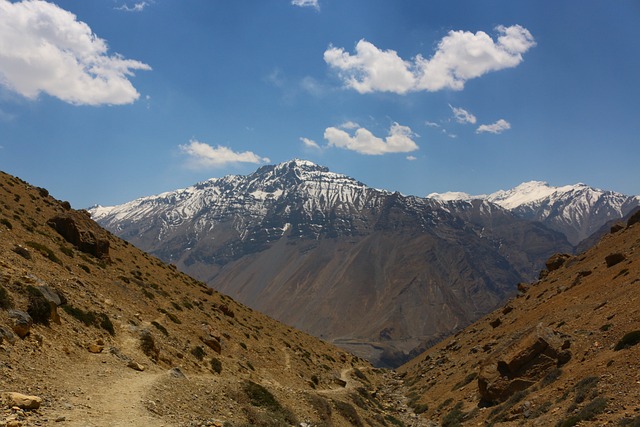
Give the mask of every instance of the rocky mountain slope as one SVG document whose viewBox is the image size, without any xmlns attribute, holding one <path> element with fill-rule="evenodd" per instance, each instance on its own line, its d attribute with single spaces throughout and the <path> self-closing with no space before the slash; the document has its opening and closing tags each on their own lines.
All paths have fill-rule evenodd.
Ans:
<svg viewBox="0 0 640 427">
<path fill-rule="evenodd" d="M 45 189 L 33 187 L 15 177 L 0 173 L 0 404 L 0 425 L 15 426 L 55 425 L 72 426 L 226 426 L 323 425 L 327 426 L 413 424 L 392 374 L 373 368 L 365 361 L 256 312 L 110 234 L 93 222 L 85 211 L 77 211 L 50 196 Z"/>
<path fill-rule="evenodd" d="M 546 182 L 532 181 L 520 185 L 508 191 L 501 190 L 490 195 L 472 196 L 465 193 L 456 193 L 452 192 L 441 194 L 434 193 L 427 196 L 436 200 L 470 200 L 479 199 L 488 201 L 498 205 L 512 212 L 521 218 L 540 222 L 552 229 L 563 233 L 571 244 L 575 246 L 599 230 L 601 226 L 609 221 L 620 219 L 640 205 L 640 196 L 629 196 L 611 191 L 606 191 L 590 187 L 584 184 L 569 185 L 560 187 L 549 186 Z"/>
<path fill-rule="evenodd" d="M 640 426 L 640 303 L 640 214 L 636 214 L 622 227 L 616 227 L 588 251 L 575 256 L 559 254 L 550 258 L 540 280 L 530 284 L 519 284 L 519 294 L 504 306 L 440 343 L 399 369 L 409 390 L 410 404 L 421 415 L 422 425 L 571 426 Z"/>
<path fill-rule="evenodd" d="M 374 189 L 348 177 L 301 159 L 272 166 L 264 166 L 251 175 L 213 179 L 182 190 L 142 198 L 119 206 L 91 208 L 92 217 L 114 233 L 248 305 L 307 332 L 333 342 L 382 366 L 396 366 L 413 351 L 478 318 L 515 293 L 515 284 L 532 276 L 553 251 L 572 251 L 564 236 L 537 223 L 522 219 L 491 202 L 442 202 Z"/>
</svg>

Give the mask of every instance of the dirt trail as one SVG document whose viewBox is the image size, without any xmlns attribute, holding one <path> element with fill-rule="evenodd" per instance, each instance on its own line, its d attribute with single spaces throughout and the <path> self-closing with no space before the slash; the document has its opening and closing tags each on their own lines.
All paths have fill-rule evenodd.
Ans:
<svg viewBox="0 0 640 427">
<path fill-rule="evenodd" d="M 88 427 L 127 426 L 171 426 L 167 422 L 155 417 L 145 407 L 145 396 L 155 382 L 159 380 L 165 373 L 138 372 L 133 370 L 124 370 L 114 380 L 100 381 L 90 384 L 91 388 L 84 396 L 87 400 L 87 405 L 77 405 L 66 416 L 65 426 L 77 427 L 84 426 Z"/>
<path fill-rule="evenodd" d="M 147 397 L 154 385 L 167 376 L 166 372 L 148 365 L 145 371 L 137 371 L 128 367 L 126 361 L 105 350 L 99 354 L 85 353 L 80 361 L 76 360 L 73 366 L 68 367 L 65 382 L 70 391 L 65 402 L 58 407 L 54 419 L 64 417 L 66 427 L 110 427 L 127 426 L 138 427 L 173 426 L 166 421 L 154 416 L 146 407 L 148 401 Z M 119 354 L 128 354 L 141 357 L 136 348 L 137 340 L 133 334 L 123 331 L 118 335 Z"/>
</svg>

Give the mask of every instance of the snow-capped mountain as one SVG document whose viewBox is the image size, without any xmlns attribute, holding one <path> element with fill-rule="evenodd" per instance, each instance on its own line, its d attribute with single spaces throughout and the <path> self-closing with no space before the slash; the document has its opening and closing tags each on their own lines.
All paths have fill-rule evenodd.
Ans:
<svg viewBox="0 0 640 427">
<path fill-rule="evenodd" d="M 248 305 L 292 325 L 340 345 L 379 364 L 392 365 L 423 342 L 433 340 L 475 320 L 514 294 L 517 282 L 533 279 L 551 254 L 573 250 L 564 235 L 540 223 L 519 216 L 487 198 L 479 200 L 473 197 L 421 198 L 371 188 L 354 179 L 301 159 L 260 168 L 250 175 L 211 179 L 187 188 L 143 198 L 119 206 L 90 208 L 93 218 L 114 233 Z"/>
<path fill-rule="evenodd" d="M 640 196 L 629 196 L 611 191 L 606 191 L 594 188 L 581 183 L 557 187 L 551 186 L 545 182 L 537 181 L 532 181 L 521 184 L 510 190 L 501 190 L 489 195 L 472 196 L 468 194 L 451 192 L 442 194 L 434 193 L 427 196 L 435 200 L 466 200 L 483 199 L 498 205 L 525 219 L 542 222 L 552 229 L 562 232 L 572 244 L 576 245 L 597 231 L 601 226 L 609 221 L 623 217 L 640 205 Z"/>
</svg>

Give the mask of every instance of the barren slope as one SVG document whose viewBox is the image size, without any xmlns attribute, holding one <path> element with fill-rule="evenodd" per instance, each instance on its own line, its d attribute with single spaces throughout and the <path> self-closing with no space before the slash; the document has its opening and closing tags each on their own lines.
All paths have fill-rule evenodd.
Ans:
<svg viewBox="0 0 640 427">
<path fill-rule="evenodd" d="M 640 340 L 640 223 L 636 223 L 603 238 L 595 247 L 578 256 L 555 257 L 549 265 L 551 270 L 545 278 L 533 284 L 520 286 L 521 293 L 505 306 L 437 345 L 401 368 L 412 405 L 421 415 L 424 423 L 440 422 L 444 425 L 469 424 L 558 426 L 587 425 L 640 425 L 640 345 L 636 345 Z"/>
<path fill-rule="evenodd" d="M 398 398 L 387 384 L 394 384 L 390 373 L 372 369 L 368 363 L 330 345 L 251 310 L 100 229 L 88 216 L 49 196 L 47 190 L 35 188 L 14 177 L 0 173 L 0 391 L 36 395 L 43 399 L 39 410 L 10 409 L 14 404 L 5 399 L 0 421 L 16 421 L 22 425 L 48 425 L 56 421 L 68 426 L 97 426 L 276 425 L 307 423 L 339 426 L 357 424 L 383 425 L 398 416 L 410 421 L 409 413 L 397 414 Z M 26 319 L 27 311 L 35 322 L 30 328 L 20 329 L 19 318 Z M 54 295 L 59 301 L 51 306 L 45 295 Z"/>
</svg>

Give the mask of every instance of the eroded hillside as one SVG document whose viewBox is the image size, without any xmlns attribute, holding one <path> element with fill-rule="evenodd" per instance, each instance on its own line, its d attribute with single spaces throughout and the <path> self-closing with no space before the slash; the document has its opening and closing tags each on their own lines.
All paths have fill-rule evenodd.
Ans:
<svg viewBox="0 0 640 427">
<path fill-rule="evenodd" d="M 616 227 L 593 248 L 578 256 L 560 255 L 550 258 L 539 282 L 519 285 L 520 294 L 505 306 L 435 346 L 400 369 L 409 388 L 410 405 L 421 414 L 424 425 L 532 425 L 536 426 L 611 425 L 640 425 L 640 315 L 640 222 L 640 215 L 636 214 L 623 226 Z"/>
<path fill-rule="evenodd" d="M 51 197 L 45 189 L 33 187 L 19 179 L 2 173 L 0 179 L 0 380 L 4 407 L 0 420 L 8 425 L 47 425 L 58 422 L 66 426 L 293 425 L 387 425 L 411 421 L 410 411 L 400 413 L 402 398 L 387 384 L 394 384 L 390 373 L 372 368 L 367 362 L 253 311 L 141 251 L 98 227 L 85 213 Z M 39 397 L 38 409 L 19 409 L 28 405 L 7 392 Z"/>
</svg>

